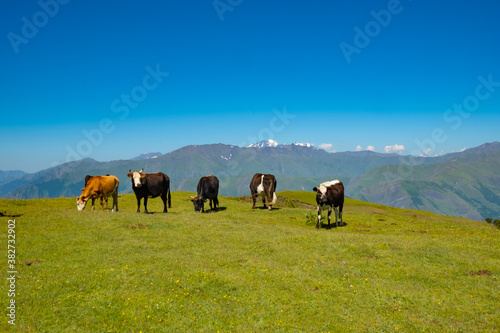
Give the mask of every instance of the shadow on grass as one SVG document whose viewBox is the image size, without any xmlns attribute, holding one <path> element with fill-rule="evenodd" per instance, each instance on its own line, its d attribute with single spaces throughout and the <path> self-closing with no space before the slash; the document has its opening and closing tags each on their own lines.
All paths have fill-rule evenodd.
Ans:
<svg viewBox="0 0 500 333">
<path fill-rule="evenodd" d="M 269 210 L 268 207 L 265 207 L 262 206 L 253 208 L 255 210 Z M 280 210 L 280 208 L 274 207 L 273 206 L 271 210 L 273 211 L 276 210 Z"/>
<path fill-rule="evenodd" d="M 24 214 L 8 214 L 5 212 L 1 213 L 3 212 L 0 212 L 0 217 L 3 217 L 14 218 L 22 216 Z"/>
<path fill-rule="evenodd" d="M 345 222 L 342 224 L 341 225 L 340 222 L 338 227 L 333 223 L 330 224 L 332 230 L 333 229 L 338 228 L 342 228 L 347 226 L 349 225 Z M 323 229 L 328 229 L 328 223 L 323 223 L 322 221 L 320 228 Z"/>
</svg>

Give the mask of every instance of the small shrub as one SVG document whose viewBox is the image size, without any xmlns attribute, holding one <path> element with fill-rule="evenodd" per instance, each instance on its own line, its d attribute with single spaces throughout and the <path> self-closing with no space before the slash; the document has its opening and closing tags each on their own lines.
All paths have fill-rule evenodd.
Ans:
<svg viewBox="0 0 500 333">
<path fill-rule="evenodd" d="M 309 225 L 316 225 L 317 221 L 317 214 L 310 211 L 306 213 L 306 224 Z M 323 220 L 323 216 L 322 215 L 321 220 Z"/>
<path fill-rule="evenodd" d="M 492 220 L 494 219 L 487 217 L 489 218 L 485 218 L 485 221 L 490 224 L 491 224 L 496 227 L 499 228 L 500 228 L 500 219 L 498 219 Z"/>
<path fill-rule="evenodd" d="M 293 208 L 297 208 L 298 206 L 291 200 L 287 198 L 285 202 L 286 207 Z"/>
</svg>

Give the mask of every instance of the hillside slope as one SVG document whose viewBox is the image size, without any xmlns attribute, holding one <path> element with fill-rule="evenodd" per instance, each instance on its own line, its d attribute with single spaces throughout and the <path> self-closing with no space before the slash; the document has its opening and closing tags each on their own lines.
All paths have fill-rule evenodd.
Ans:
<svg viewBox="0 0 500 333">
<path fill-rule="evenodd" d="M 434 165 L 423 165 L 402 169 L 398 166 L 382 166 L 369 171 L 354 181 L 351 185 L 351 193 L 353 197 L 362 200 L 384 204 L 396 207 L 426 210 L 446 215 L 457 216 L 480 220 L 490 216 L 500 216 L 500 168 L 500 150 L 476 153 L 466 154 L 448 161 Z"/>
<path fill-rule="evenodd" d="M 137 213 L 134 194 L 122 194 L 119 198 L 119 212 L 85 210 L 78 213 L 74 199 L 0 200 L 1 223 L 15 219 L 17 284 L 16 291 L 17 329 L 21 331 L 74 332 L 127 331 L 189 331 L 274 332 L 310 331 L 339 332 L 422 332 L 497 332 L 500 327 L 498 308 L 500 264 L 500 231 L 489 224 L 414 210 L 405 210 L 348 199 L 344 211 L 345 227 L 316 230 L 306 217 L 316 213 L 313 205 L 302 207 L 296 202 L 314 203 L 314 192 L 279 192 L 280 201 L 271 212 L 264 209 L 252 209 L 247 198 L 220 197 L 221 210 L 215 213 L 195 214 L 187 192 L 173 192 L 172 208 L 164 215 L 160 199 L 149 200 L 151 214 Z M 0 322 L 0 331 L 8 331 L 7 319 Z M 0 237 L 7 239 L 7 228 L 1 228 Z M 4 308 L 8 306 L 9 298 L 3 297 L 1 301 Z M 4 288 L 9 288 L 10 281 L 4 279 Z"/>
<path fill-rule="evenodd" d="M 276 147 L 248 148 L 219 144 L 196 146 L 188 146 L 154 158 L 139 160 L 123 160 L 104 162 L 86 159 L 61 165 L 0 184 L 0 196 L 10 198 L 49 198 L 79 195 L 85 175 L 114 174 L 120 179 L 120 193 L 131 193 L 131 182 L 126 176 L 129 169 L 138 170 L 144 168 L 145 172 L 164 171 L 171 179 L 172 190 L 193 191 L 200 177 L 210 174 L 216 175 L 220 181 L 220 194 L 236 196 L 249 194 L 248 186 L 252 175 L 258 172 L 276 174 L 278 181 L 278 190 L 309 190 L 325 180 L 342 179 L 346 189 L 346 196 L 397 207 L 421 209 L 456 216 L 461 216 L 481 220 L 485 217 L 500 217 L 498 198 L 500 187 L 497 175 L 500 143 L 495 142 L 460 152 L 432 158 L 400 156 L 393 154 L 381 154 L 367 151 L 332 153 L 307 146 L 295 145 L 281 145 Z"/>
</svg>

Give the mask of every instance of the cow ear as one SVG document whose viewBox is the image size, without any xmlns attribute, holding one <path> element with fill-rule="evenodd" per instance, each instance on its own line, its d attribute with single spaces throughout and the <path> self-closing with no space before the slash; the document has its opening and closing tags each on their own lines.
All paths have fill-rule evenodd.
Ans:
<svg viewBox="0 0 500 333">
<path fill-rule="evenodd" d="M 313 190 L 315 192 L 317 192 L 317 187 L 314 187 Z"/>
<path fill-rule="evenodd" d="M 84 191 L 85 188 L 82 188 L 81 191 Z"/>
<path fill-rule="evenodd" d="M 146 176 L 146 174 L 145 173 L 141 173 L 141 178 L 145 178 Z"/>
<path fill-rule="evenodd" d="M 129 173 L 126 175 L 130 178 L 132 178 L 133 177 L 131 173 Z"/>
</svg>

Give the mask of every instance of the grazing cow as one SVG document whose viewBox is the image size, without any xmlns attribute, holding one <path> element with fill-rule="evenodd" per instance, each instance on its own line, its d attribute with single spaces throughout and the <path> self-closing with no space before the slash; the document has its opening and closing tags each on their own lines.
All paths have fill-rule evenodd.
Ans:
<svg viewBox="0 0 500 333">
<path fill-rule="evenodd" d="M 252 209 L 255 209 L 256 199 L 258 196 L 262 196 L 262 201 L 265 209 L 266 207 L 266 196 L 268 201 L 268 211 L 272 210 L 272 207 L 275 203 L 276 205 L 277 197 L 275 193 L 277 185 L 276 179 L 274 175 L 257 173 L 253 177 L 250 184 L 250 188 L 253 201 Z"/>
<path fill-rule="evenodd" d="M 86 175 L 84 181 L 84 187 L 88 185 L 87 184 L 88 180 L 92 178 L 94 176 L 88 175 Z M 106 197 L 104 198 L 106 205 L 106 210 L 108 207 L 108 197 Z M 106 176 L 110 176 L 110 174 L 106 174 Z"/>
<path fill-rule="evenodd" d="M 344 192 L 344 187 L 341 181 L 337 180 L 325 182 L 316 187 L 312 189 L 317 193 L 316 197 L 318 217 L 316 228 L 319 229 L 321 225 L 321 210 L 326 206 L 328 206 L 328 229 L 330 229 L 330 219 L 332 208 L 334 208 L 335 212 L 335 226 L 338 226 L 338 216 L 340 215 L 341 226 L 343 223 L 343 214 Z"/>
<path fill-rule="evenodd" d="M 77 207 L 79 211 L 82 211 L 85 207 L 89 199 L 92 199 L 92 210 L 96 209 L 95 208 L 95 200 L 97 197 L 100 199 L 101 209 L 104 210 L 103 199 L 108 197 L 108 196 L 112 195 L 113 201 L 112 211 L 118 211 L 118 191 L 119 181 L 117 177 L 113 176 L 94 176 L 87 180 L 80 196 L 76 198 L 77 202 Z M 106 203 L 106 208 L 108 208 L 107 205 L 107 200 Z"/>
<path fill-rule="evenodd" d="M 209 198 L 210 202 L 209 203 L 211 211 L 216 210 L 219 205 L 218 196 L 219 185 L 219 181 L 217 177 L 212 175 L 201 177 L 197 186 L 197 197 L 191 197 L 191 201 L 194 203 L 195 212 L 199 213 L 200 211 L 204 212 L 204 204 Z"/>
<path fill-rule="evenodd" d="M 137 212 L 140 212 L 140 200 L 144 197 L 144 207 L 145 213 L 148 213 L 147 206 L 148 197 L 155 198 L 160 196 L 164 205 L 163 213 L 167 213 L 167 197 L 168 199 L 168 208 L 171 208 L 170 180 L 168 176 L 162 172 L 152 173 L 143 173 L 143 168 L 139 171 L 133 171 L 129 170 L 128 176 L 132 181 L 132 187 L 137 199 Z"/>
</svg>

